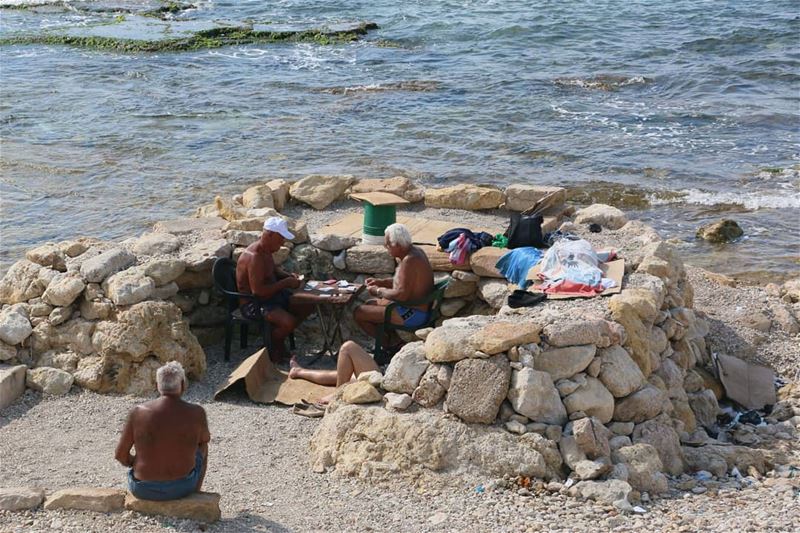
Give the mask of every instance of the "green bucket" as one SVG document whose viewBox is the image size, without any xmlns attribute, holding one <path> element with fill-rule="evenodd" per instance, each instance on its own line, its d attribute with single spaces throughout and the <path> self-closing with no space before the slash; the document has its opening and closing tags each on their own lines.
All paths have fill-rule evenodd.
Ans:
<svg viewBox="0 0 800 533">
<path fill-rule="evenodd" d="M 364 202 L 365 211 L 364 215 L 363 234 L 375 237 L 383 237 L 386 228 L 390 225 L 396 222 L 396 205 L 381 205 L 377 206 L 373 205 L 368 202 Z"/>
</svg>

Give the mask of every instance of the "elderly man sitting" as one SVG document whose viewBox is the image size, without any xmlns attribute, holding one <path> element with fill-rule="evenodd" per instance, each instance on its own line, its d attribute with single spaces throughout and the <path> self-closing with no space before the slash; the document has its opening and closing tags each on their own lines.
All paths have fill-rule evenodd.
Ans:
<svg viewBox="0 0 800 533">
<path fill-rule="evenodd" d="M 159 398 L 135 407 L 129 414 L 114 456 L 122 464 L 130 468 L 128 475 L 128 489 L 137 498 L 149 500 L 170 500 L 179 499 L 201 489 L 207 467 L 208 445 L 210 438 L 205 412 L 202 407 L 182 401 L 181 397 L 186 388 L 186 379 L 182 364 L 172 361 L 158 369 L 156 375 Z M 131 447 L 135 447 L 135 455 L 131 454 Z"/>
<path fill-rule="evenodd" d="M 428 296 L 432 291 L 434 286 L 433 271 L 426 254 L 420 249 L 412 244 L 412 236 L 403 224 L 393 224 L 386 228 L 384 244 L 392 257 L 400 260 L 393 279 L 380 279 L 368 278 L 366 282 L 369 294 L 378 298 L 357 307 L 354 313 L 355 322 L 367 333 L 374 338 L 377 334 L 379 325 L 383 323 L 386 307 L 394 301 L 401 302 L 422 299 Z M 391 323 L 412 328 L 424 326 L 431 317 L 430 304 L 411 307 L 397 305 L 390 316 Z"/>
</svg>

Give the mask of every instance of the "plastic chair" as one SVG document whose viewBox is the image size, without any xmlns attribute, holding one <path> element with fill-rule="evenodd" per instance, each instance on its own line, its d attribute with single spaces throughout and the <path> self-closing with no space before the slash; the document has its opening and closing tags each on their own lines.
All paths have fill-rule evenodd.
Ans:
<svg viewBox="0 0 800 533">
<path fill-rule="evenodd" d="M 388 363 L 394 355 L 387 352 L 383 345 L 383 340 L 389 332 L 398 330 L 407 331 L 414 331 L 433 326 L 441 315 L 440 310 L 448 280 L 444 280 L 434 285 L 434 289 L 427 297 L 416 300 L 403 302 L 397 301 L 390 304 L 385 308 L 384 319 L 383 323 L 378 326 L 374 351 L 374 358 L 377 363 L 382 365 Z M 391 315 L 395 308 L 399 305 L 406 307 L 415 307 L 429 303 L 430 318 L 425 324 L 414 327 L 408 327 L 401 325 L 391 323 Z"/>
</svg>

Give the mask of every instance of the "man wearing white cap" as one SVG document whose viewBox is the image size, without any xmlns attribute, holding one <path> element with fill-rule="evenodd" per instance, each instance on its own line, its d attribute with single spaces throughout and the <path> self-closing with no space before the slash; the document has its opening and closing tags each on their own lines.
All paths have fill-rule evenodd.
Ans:
<svg viewBox="0 0 800 533">
<path fill-rule="evenodd" d="M 244 300 L 240 303 L 243 316 L 252 319 L 262 318 L 272 324 L 272 348 L 271 358 L 277 362 L 289 356 L 283 341 L 313 310 L 313 306 L 289 301 L 293 290 L 299 288 L 302 283 L 297 275 L 287 272 L 275 265 L 272 254 L 278 251 L 286 240 L 291 240 L 295 236 L 289 231 L 286 221 L 279 217 L 270 217 L 265 221 L 260 239 L 248 247 L 238 260 L 236 274 L 237 286 L 240 292 L 256 295 L 260 302 Z"/>
</svg>

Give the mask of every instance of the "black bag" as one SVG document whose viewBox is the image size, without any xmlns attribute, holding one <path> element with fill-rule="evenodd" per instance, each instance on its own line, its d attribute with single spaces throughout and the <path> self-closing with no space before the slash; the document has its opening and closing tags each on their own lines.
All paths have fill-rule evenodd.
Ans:
<svg viewBox="0 0 800 533">
<path fill-rule="evenodd" d="M 543 217 L 541 215 L 531 216 L 527 216 L 517 213 L 512 213 L 509 227 L 505 234 L 508 239 L 508 243 L 507 248 L 511 249 L 523 247 L 547 248 L 543 239 L 542 230 Z"/>
</svg>

